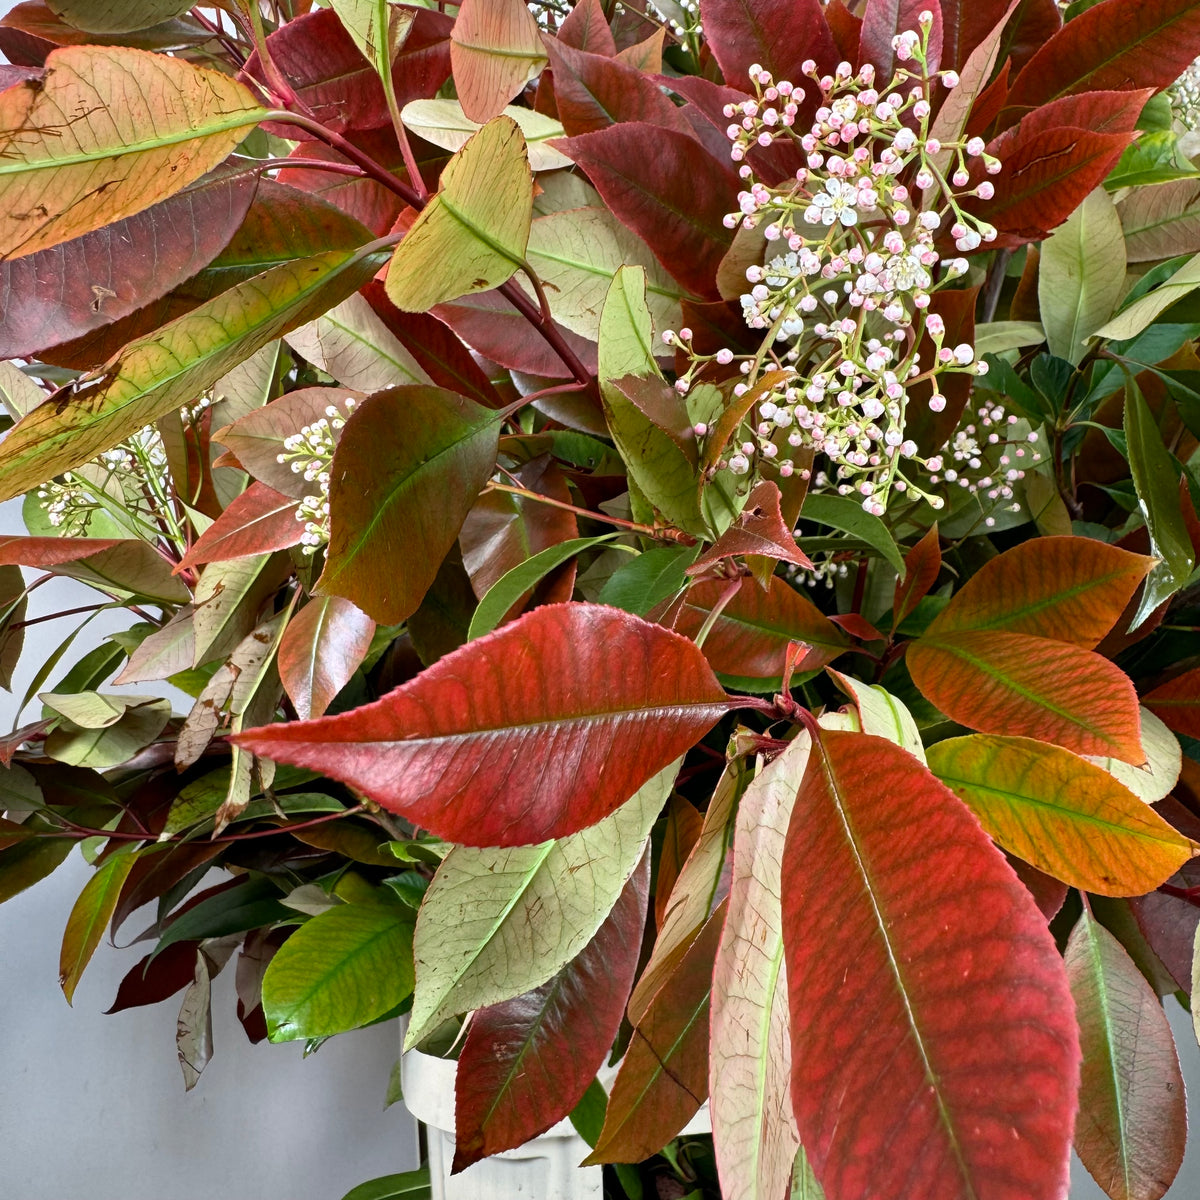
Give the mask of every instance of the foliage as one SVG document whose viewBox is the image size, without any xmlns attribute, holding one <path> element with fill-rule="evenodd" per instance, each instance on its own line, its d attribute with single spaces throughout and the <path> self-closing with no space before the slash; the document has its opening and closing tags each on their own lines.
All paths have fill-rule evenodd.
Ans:
<svg viewBox="0 0 1200 1200">
<path fill-rule="evenodd" d="M 41 711 L 0 741 L 0 900 L 37 883 L 81 844 L 96 868 L 66 924 L 60 980 L 69 1001 L 102 937 L 154 902 L 153 949 L 123 980 L 113 1010 L 177 999 L 180 1063 L 190 1088 L 212 1053 L 209 986 L 236 955 L 238 1014 L 250 1038 L 308 1042 L 407 1012 L 409 1045 L 459 1056 L 456 1171 L 573 1117 L 615 1195 L 1043 1200 L 1064 1196 L 1071 1144 L 1113 1200 L 1157 1200 L 1175 1178 L 1186 1141 L 1186 1105 L 1164 1002 L 1189 1004 L 1200 903 L 1200 517 L 1200 170 L 1193 162 L 1199 1 L 629 0 L 181 4 L 160 0 L 27 0 L 0 22 L 0 208 L 0 499 L 22 497 L 28 536 L 0 538 L 0 683 L 12 687 L 38 583 L 64 574 L 98 593 L 23 697 Z M 130 626 L 81 655 L 74 639 L 96 610 L 126 609 Z M 353 1196 L 424 1194 L 420 1173 L 365 1183 Z M 679 1134 L 708 1099 L 712 1141 Z M 193 698 L 182 716 L 154 692 L 166 681 Z"/>
</svg>

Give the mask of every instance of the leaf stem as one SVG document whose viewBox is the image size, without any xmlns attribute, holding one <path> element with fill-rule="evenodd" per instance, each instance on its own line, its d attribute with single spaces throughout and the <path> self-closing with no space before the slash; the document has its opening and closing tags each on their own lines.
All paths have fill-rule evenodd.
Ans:
<svg viewBox="0 0 1200 1200">
<path fill-rule="evenodd" d="M 728 582 L 725 588 L 706 617 L 697 634 L 693 640 L 697 647 L 702 647 L 709 633 L 722 612 L 741 588 L 743 580 L 741 575 Z"/>
</svg>

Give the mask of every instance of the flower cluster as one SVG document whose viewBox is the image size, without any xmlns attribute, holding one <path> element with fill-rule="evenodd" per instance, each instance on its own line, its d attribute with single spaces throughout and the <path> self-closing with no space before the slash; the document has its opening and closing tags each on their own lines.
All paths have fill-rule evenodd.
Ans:
<svg viewBox="0 0 1200 1200">
<path fill-rule="evenodd" d="M 768 244 L 764 262 L 745 270 L 749 289 L 740 297 L 744 319 L 763 336 L 756 354 L 738 355 L 728 348 L 706 355 L 694 352 L 688 329 L 663 334 L 687 361 L 675 384 L 684 395 L 709 364 L 737 365 L 743 376 L 733 394 L 756 398 L 736 439 L 717 467 L 741 475 L 809 473 L 813 454 L 822 455 L 828 468 L 813 480 L 860 501 L 866 512 L 881 516 L 897 494 L 942 507 L 946 498 L 931 486 L 947 480 L 940 455 L 923 456 L 910 430 L 917 402 L 938 414 L 948 406 L 941 379 L 951 374 L 984 375 L 987 369 L 970 343 L 952 338 L 933 300 L 939 288 L 967 274 L 967 254 L 996 238 L 994 227 L 965 209 L 966 199 L 991 199 L 1000 165 L 977 137 L 943 141 L 931 131 L 936 93 L 959 85 L 956 72 L 925 69 L 931 14 L 921 13 L 920 32 L 902 32 L 893 42 L 899 65 L 890 84 L 879 90 L 871 64 L 856 72 L 843 61 L 832 75 L 821 75 L 811 60 L 802 65 L 809 84 L 778 80 L 757 64 L 749 69 L 753 96 L 725 108 L 732 153 L 744 185 L 726 226 L 760 235 Z M 754 176 L 754 154 L 782 142 L 802 164 L 785 182 L 770 187 Z M 796 125 L 810 85 L 820 94 L 814 120 L 806 130 Z M 995 489 L 982 476 L 974 485 L 1001 501 L 1011 501 L 1011 478 Z M 951 483 L 969 476 L 971 456 L 950 470 Z M 958 254 L 943 257 L 950 241 Z"/>
<path fill-rule="evenodd" d="M 315 492 L 303 497 L 296 510 L 296 519 L 305 523 L 300 545 L 304 553 L 310 556 L 329 541 L 330 502 L 329 495 L 332 462 L 338 436 L 356 402 L 353 398 L 342 400 L 345 413 L 332 403 L 326 408 L 324 417 L 303 426 L 299 432 L 286 438 L 283 443 L 284 451 L 277 456 L 278 463 L 289 464 L 292 472 L 302 475 L 305 481 L 316 484 Z"/>
<path fill-rule="evenodd" d="M 1173 114 L 1185 132 L 1194 131 L 1200 124 L 1200 58 L 1192 63 L 1167 91 Z"/>
</svg>

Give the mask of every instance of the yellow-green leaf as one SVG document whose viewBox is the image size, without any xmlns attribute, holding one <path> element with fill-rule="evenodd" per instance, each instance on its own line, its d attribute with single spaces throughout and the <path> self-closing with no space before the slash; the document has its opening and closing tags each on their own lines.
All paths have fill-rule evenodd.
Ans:
<svg viewBox="0 0 1200 1200">
<path fill-rule="evenodd" d="M 402 110 L 403 125 L 426 141 L 452 152 L 458 151 L 483 125 L 468 118 L 458 100 L 447 98 L 412 100 Z M 561 123 L 542 113 L 519 106 L 507 106 L 502 114 L 516 121 L 524 135 L 531 168 L 536 172 L 554 170 L 572 166 L 574 161 L 552 146 L 553 140 L 566 136 Z M 571 180 L 586 190 L 589 186 L 577 176 L 551 176 L 555 180 Z M 591 191 L 589 199 L 594 200 L 597 194 Z"/>
<path fill-rule="evenodd" d="M 223 293 L 147 337 L 131 342 L 99 378 L 78 383 L 72 392 L 32 410 L 0 445 L 0 501 L 21 495 L 62 472 L 76 468 L 182 404 L 189 403 L 240 362 L 282 334 L 310 320 L 358 289 L 383 263 L 385 254 L 369 246 L 357 251 L 329 252 L 278 266 Z"/>
<path fill-rule="evenodd" d="M 246 87 L 221 72 L 195 66 L 181 59 L 124 47 L 79 46 L 57 49 L 48 57 L 44 76 L 0 93 L 0 257 L 24 256 L 82 235 L 140 211 L 187 186 L 223 160 L 264 112 Z"/>
<path fill-rule="evenodd" d="M 77 899 L 69 916 L 60 951 L 60 984 L 69 1004 L 81 976 L 98 945 L 104 929 L 114 910 L 124 884 L 137 859 L 134 853 L 117 852 L 107 859 L 90 878 Z"/>
<path fill-rule="evenodd" d="M 488 123 L 456 154 L 443 171 L 440 188 L 397 249 L 387 272 L 386 293 L 401 311 L 423 312 L 437 304 L 493 288 L 507 281 L 523 263 L 532 218 L 533 184 L 524 139 L 515 121 L 501 115 Z"/>
<path fill-rule="evenodd" d="M 190 7 L 190 0 L 49 0 L 48 6 L 52 12 L 77 29 L 90 33 L 109 34 L 127 33 L 146 29 L 180 15 Z"/>
<path fill-rule="evenodd" d="M 1027 738 L 973 735 L 941 741 L 927 750 L 930 769 L 968 805 L 990 835 L 1006 850 L 1069 885 L 1102 895 L 1129 896 L 1153 891 L 1191 858 L 1196 847 L 1103 769 L 1061 748 Z"/>
</svg>

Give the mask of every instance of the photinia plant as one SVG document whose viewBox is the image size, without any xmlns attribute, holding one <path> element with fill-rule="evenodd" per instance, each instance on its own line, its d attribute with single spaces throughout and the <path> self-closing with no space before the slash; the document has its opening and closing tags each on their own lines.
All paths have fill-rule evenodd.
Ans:
<svg viewBox="0 0 1200 1200">
<path fill-rule="evenodd" d="M 21 664 L 29 594 L 56 574 L 86 582 L 99 598 L 34 675 L 20 706 L 41 711 L 1 740 L 0 900 L 46 877 L 80 843 L 95 866 L 62 940 L 62 984 L 68 1000 L 102 936 L 154 901 L 150 952 L 123 980 L 113 1010 L 183 995 L 178 1052 L 190 1088 L 210 1055 L 208 985 L 236 953 L 238 1013 L 251 1039 L 307 1041 L 407 1013 L 406 1046 L 458 1057 L 455 1171 L 530 1140 L 571 1115 L 616 1195 L 894 1197 L 1037 1200 L 1065 1197 L 1071 1145 L 1112 1200 L 1158 1200 L 1176 1177 L 1186 1141 L 1186 1099 L 1164 1003 L 1190 1005 L 1200 924 L 1200 518 L 1200 169 L 1196 165 L 1198 0 L 926 0 L 438 1 L 30 1 L 0 20 L 0 396 L 10 419 L 0 447 L 0 499 L 23 498 L 26 535 L 0 539 L 0 684 Z M 74 641 L 97 611 L 126 609 L 130 626 L 79 655 Z M 712 1140 L 678 1136 L 707 1099 Z M 182 717 L 158 693 L 165 680 L 194 701 Z"/>
</svg>

